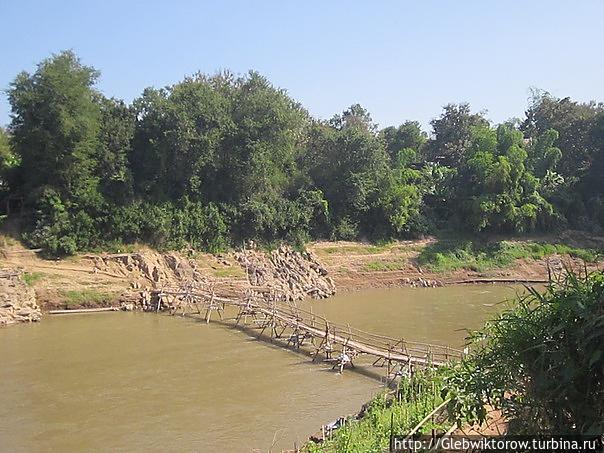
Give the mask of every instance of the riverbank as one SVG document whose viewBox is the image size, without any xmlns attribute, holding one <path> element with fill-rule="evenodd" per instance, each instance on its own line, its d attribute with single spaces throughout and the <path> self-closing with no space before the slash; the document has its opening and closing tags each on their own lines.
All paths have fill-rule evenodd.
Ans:
<svg viewBox="0 0 604 453">
<path fill-rule="evenodd" d="M 387 367 L 373 367 L 371 357 L 359 357 L 354 360 L 356 370 L 349 368 L 339 375 L 328 362 L 311 363 L 311 358 L 294 347 L 283 347 L 291 333 L 273 342 L 255 340 L 260 330 L 232 328 L 230 318 L 238 312 L 231 310 L 226 313 L 227 326 L 214 312 L 209 325 L 193 316 L 170 316 L 136 312 L 48 316 L 38 325 L 0 329 L 0 355 L 4 359 L 1 375 L 10 385 L 0 400 L 7 413 L 2 420 L 13 441 L 33 449 L 41 443 L 58 448 L 73 439 L 64 436 L 64 429 L 81 429 L 84 434 L 77 439 L 80 446 L 107 448 L 105 432 L 112 431 L 111 448 L 127 449 L 129 445 L 218 451 L 249 452 L 252 447 L 267 452 L 276 438 L 272 452 L 301 445 L 324 424 L 353 413 L 382 390 Z M 515 289 L 498 285 L 454 285 L 440 288 L 391 288 L 339 294 L 327 300 L 305 300 L 297 306 L 336 322 L 383 335 L 454 346 L 461 345 L 464 335 L 462 328 L 477 328 L 498 309 L 497 303 L 513 295 Z M 26 397 L 30 388 L 37 388 L 38 401 L 49 401 L 53 404 L 37 404 Z M 33 415 L 45 425 L 18 422 Z M 19 406 L 22 394 L 32 405 Z M 68 389 L 57 394 L 56 388 Z"/>
<path fill-rule="evenodd" d="M 538 283 L 547 281 L 549 271 L 558 272 L 565 267 L 580 268 L 586 265 L 590 268 L 596 268 L 599 253 L 604 249 L 604 238 L 585 235 L 581 232 L 569 231 L 559 235 L 529 237 L 525 238 L 495 237 L 489 239 L 475 240 L 460 238 L 438 238 L 432 237 L 422 240 L 400 241 L 382 245 L 371 245 L 354 242 L 317 242 L 308 246 L 315 253 L 330 273 L 340 291 L 351 291 L 372 288 L 400 286 L 415 286 L 420 287 L 472 283 L 506 283 L 521 282 Z"/>
<path fill-rule="evenodd" d="M 545 282 L 549 271 L 560 271 L 566 266 L 579 268 L 585 265 L 595 269 L 598 250 L 604 250 L 604 239 L 575 232 L 567 232 L 557 236 L 525 238 L 493 238 L 487 241 L 430 238 L 411 241 L 399 241 L 381 245 L 352 242 L 317 242 L 308 244 L 307 249 L 316 269 L 317 276 L 324 274 L 333 280 L 333 285 L 314 282 L 322 296 L 331 295 L 336 288 L 339 293 L 365 289 L 403 286 L 416 287 L 432 287 L 463 283 L 496 282 Z M 231 297 L 243 293 L 251 277 L 257 282 L 267 275 L 275 275 L 273 287 L 288 291 L 292 278 L 287 279 L 289 264 L 283 264 L 281 270 L 270 264 L 270 251 L 255 250 L 250 258 L 242 259 L 241 253 L 234 251 L 216 255 L 192 251 L 160 253 L 143 246 L 130 246 L 121 253 L 105 254 L 84 254 L 57 260 L 42 259 L 36 251 L 28 250 L 15 240 L 5 239 L 0 252 L 3 266 L 21 270 L 25 283 L 36 292 L 38 303 L 43 310 L 104 307 L 131 302 L 141 290 L 176 285 L 194 277 L 213 287 L 218 294 Z M 254 269 L 253 276 L 248 273 L 250 268 Z"/>
<path fill-rule="evenodd" d="M 23 281 L 21 273 L 8 269 L 4 269 L 0 268 L 0 326 L 8 325 L 18 323 L 38 322 L 41 318 L 41 312 L 36 302 L 35 291 L 31 288 Z"/>
</svg>

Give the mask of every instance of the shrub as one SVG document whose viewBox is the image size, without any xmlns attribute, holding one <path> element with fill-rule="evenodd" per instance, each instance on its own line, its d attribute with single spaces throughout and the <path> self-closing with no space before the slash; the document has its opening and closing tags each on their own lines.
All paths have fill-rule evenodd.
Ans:
<svg viewBox="0 0 604 453">
<path fill-rule="evenodd" d="M 515 432 L 532 434 L 543 433 L 563 434 L 568 433 L 602 433 L 604 425 L 604 273 L 598 272 L 579 277 L 570 271 L 563 279 L 551 282 L 543 294 L 533 289 L 518 297 L 511 308 L 470 336 L 471 354 L 452 369 L 446 380 L 445 393 L 452 397 L 450 408 L 452 415 L 459 421 L 485 421 L 485 403 L 501 409 L 511 421 L 510 427 Z"/>
</svg>

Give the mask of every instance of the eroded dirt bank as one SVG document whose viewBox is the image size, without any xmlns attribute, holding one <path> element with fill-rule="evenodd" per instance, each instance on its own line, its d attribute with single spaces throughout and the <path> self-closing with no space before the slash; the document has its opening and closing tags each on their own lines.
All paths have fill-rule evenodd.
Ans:
<svg viewBox="0 0 604 453">
<path fill-rule="evenodd" d="M 41 311 L 36 302 L 36 298 L 35 291 L 22 280 L 22 273 L 11 269 L 0 269 L 0 326 L 24 322 L 38 322 L 41 318 Z"/>
<path fill-rule="evenodd" d="M 253 249 L 249 249 L 217 255 L 199 253 L 159 252 L 143 247 L 134 252 L 106 254 L 87 254 L 60 260 L 46 260 L 39 257 L 36 252 L 25 249 L 15 243 L 0 251 L 2 264 L 12 272 L 24 275 L 26 289 L 37 295 L 37 300 L 44 310 L 92 308 L 111 306 L 131 307 L 145 300 L 145 295 L 152 289 L 177 289 L 184 285 L 192 285 L 212 289 L 217 295 L 225 297 L 241 297 L 250 285 L 261 294 L 278 294 L 286 300 L 299 300 L 307 297 L 324 298 L 335 294 L 337 288 L 327 271 L 312 252 L 298 252 L 286 246 L 270 252 Z"/>
<path fill-rule="evenodd" d="M 335 293 L 369 288 L 397 286 L 430 287 L 459 283 L 490 281 L 545 281 L 549 270 L 561 270 L 564 266 L 583 267 L 583 261 L 566 255 L 552 254 L 540 259 L 517 259 L 510 266 L 480 271 L 469 267 L 445 272 L 434 272 L 421 266 L 417 258 L 425 248 L 434 245 L 436 238 L 412 241 L 401 241 L 382 246 L 377 246 L 354 242 L 317 242 L 309 245 L 306 252 L 299 253 L 285 247 L 270 252 L 257 249 L 242 250 L 215 255 L 191 251 L 159 253 L 146 247 L 131 247 L 134 252 L 107 254 L 85 254 L 60 260 L 46 260 L 14 241 L 0 249 L 0 267 L 23 273 L 24 286 L 35 291 L 38 303 L 43 310 L 113 306 L 130 303 L 138 299 L 145 290 L 177 287 L 185 282 L 194 282 L 211 287 L 220 295 L 231 297 L 240 295 L 251 285 L 269 291 L 280 291 L 289 299 L 300 299 L 306 297 L 327 297 Z"/>
</svg>

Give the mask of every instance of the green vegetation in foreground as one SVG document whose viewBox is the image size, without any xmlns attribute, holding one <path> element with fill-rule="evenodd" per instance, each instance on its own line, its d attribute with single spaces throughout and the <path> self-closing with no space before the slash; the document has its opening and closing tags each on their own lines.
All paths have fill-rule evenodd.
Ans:
<svg viewBox="0 0 604 453">
<path fill-rule="evenodd" d="M 68 306 L 81 305 L 96 305 L 105 303 L 111 301 L 115 296 L 115 294 L 107 292 L 102 292 L 91 289 L 85 289 L 78 291 L 73 290 L 67 291 L 62 291 L 60 295 L 64 297 L 64 301 Z"/>
<path fill-rule="evenodd" d="M 32 286 L 37 282 L 41 280 L 45 277 L 45 274 L 40 272 L 27 272 L 22 275 L 23 280 L 28 286 Z"/>
<path fill-rule="evenodd" d="M 581 276 L 570 273 L 562 280 L 551 283 L 542 294 L 532 288 L 527 294 L 518 297 L 511 309 L 503 313 L 470 336 L 472 352 L 465 360 L 455 365 L 446 379 L 446 392 L 452 399 L 450 406 L 452 416 L 459 421 L 471 422 L 484 420 L 486 402 L 503 411 L 510 421 L 510 431 L 519 434 L 601 434 L 604 430 L 604 272 L 598 272 Z"/>
<path fill-rule="evenodd" d="M 433 371 L 425 370 L 415 374 L 412 378 L 403 378 L 399 385 L 396 399 L 387 399 L 385 394 L 381 394 L 372 400 L 364 417 L 360 420 L 352 420 L 347 422 L 346 426 L 337 430 L 331 439 L 321 444 L 308 443 L 305 452 L 311 453 L 326 452 L 347 452 L 351 453 L 382 452 L 388 448 L 391 431 L 396 434 L 409 432 L 427 415 L 443 402 L 441 395 L 443 376 L 441 371 Z M 444 424 L 435 424 L 430 422 L 425 425 L 420 432 L 429 432 L 433 428 L 443 433 L 449 427 Z"/>
<path fill-rule="evenodd" d="M 399 385 L 400 399 L 388 404 L 383 394 L 377 397 L 370 403 L 369 410 L 361 420 L 350 422 L 335 432 L 331 439 L 322 444 L 308 443 L 305 448 L 307 452 L 381 452 L 387 449 L 391 432 L 397 435 L 406 434 L 444 399 L 448 399 L 448 420 L 436 426 L 428 424 L 421 431 L 428 432 L 433 428 L 440 432 L 455 424 L 460 426 L 484 421 L 487 414 L 486 404 L 500 410 L 509 421 L 509 434 L 601 434 L 604 430 L 604 272 L 597 272 L 583 276 L 568 273 L 562 280 L 551 282 L 543 294 L 532 289 L 516 298 L 508 309 L 469 337 L 470 354 L 461 361 L 433 371 L 420 371 L 411 378 L 403 378 Z"/>
<path fill-rule="evenodd" d="M 568 255 L 582 259 L 587 262 L 595 262 L 598 258 L 599 252 L 595 250 L 577 248 L 562 244 L 533 242 L 510 242 L 506 241 L 492 242 L 480 242 L 468 240 L 450 239 L 444 239 L 425 247 L 418 256 L 419 265 L 436 272 L 450 271 L 463 268 L 481 272 L 490 269 L 509 266 L 516 260 L 525 258 L 540 259 L 555 254 Z"/>
</svg>

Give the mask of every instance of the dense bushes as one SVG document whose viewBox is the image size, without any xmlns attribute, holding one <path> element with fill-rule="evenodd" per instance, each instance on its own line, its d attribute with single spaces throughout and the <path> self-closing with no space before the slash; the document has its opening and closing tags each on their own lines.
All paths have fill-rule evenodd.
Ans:
<svg viewBox="0 0 604 453">
<path fill-rule="evenodd" d="M 583 433 L 600 434 L 604 427 L 604 274 L 600 272 L 581 277 L 571 273 L 561 281 L 553 282 L 543 294 L 531 289 L 529 294 L 519 298 L 512 307 L 471 337 L 473 351 L 470 356 L 454 367 L 446 380 L 446 393 L 453 398 L 450 405 L 453 415 L 460 420 L 483 421 L 485 416 L 485 402 L 501 410 L 511 421 L 510 429 L 515 433 L 536 434 L 540 433 L 563 434 Z"/>
<path fill-rule="evenodd" d="M 8 91 L 14 117 L 7 133 L 0 130 L 0 196 L 24 200 L 26 239 L 33 245 L 61 254 L 122 242 L 143 241 L 159 247 L 191 247 L 216 250 L 244 240 L 303 242 L 311 238 L 384 240 L 419 235 L 444 226 L 462 230 L 519 233 L 568 225 L 600 231 L 604 223 L 604 112 L 600 104 L 582 104 L 541 94 L 535 97 L 524 122 L 493 126 L 480 114 L 472 113 L 467 104 L 446 106 L 441 116 L 433 121 L 431 138 L 413 121 L 379 131 L 367 111 L 357 104 L 328 121 L 316 121 L 295 101 L 254 71 L 240 78 L 226 72 L 211 77 L 198 74 L 163 89 L 148 88 L 131 105 L 105 97 L 94 88 L 99 72 L 82 64 L 72 52 L 63 52 L 40 63 L 35 73 L 19 73 Z"/>
<path fill-rule="evenodd" d="M 418 257 L 418 264 L 429 269 L 440 272 L 466 268 L 481 272 L 494 268 L 508 266 L 518 259 L 530 258 L 536 260 L 555 254 L 569 255 L 590 263 L 597 261 L 599 257 L 598 251 L 590 249 L 581 249 L 562 244 L 541 243 L 532 241 L 520 242 L 498 241 L 479 241 L 455 238 L 457 239 L 443 239 L 428 245 L 422 249 Z"/>
</svg>

